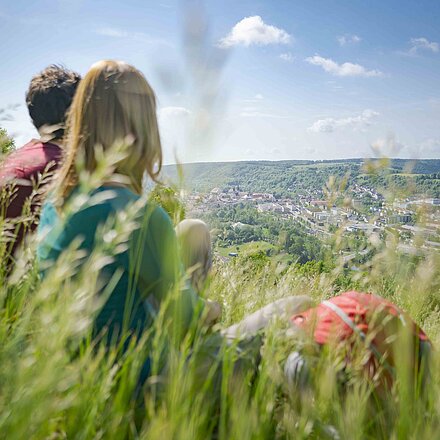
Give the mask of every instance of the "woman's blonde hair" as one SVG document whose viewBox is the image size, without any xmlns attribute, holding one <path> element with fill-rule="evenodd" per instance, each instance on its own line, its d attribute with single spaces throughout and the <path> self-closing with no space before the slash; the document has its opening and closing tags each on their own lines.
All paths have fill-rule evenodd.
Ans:
<svg viewBox="0 0 440 440">
<path fill-rule="evenodd" d="M 114 173 L 124 176 L 129 180 L 131 189 L 140 195 L 142 189 L 142 182 L 145 171 L 156 182 L 162 165 L 162 151 L 156 115 L 156 104 L 154 92 L 141 72 L 132 66 L 123 62 L 110 60 L 96 62 L 79 84 L 68 116 L 67 131 L 66 156 L 58 177 L 56 193 L 61 205 L 72 189 L 78 183 L 77 164 L 79 156 L 84 160 L 84 166 L 87 171 L 93 172 L 97 166 L 96 149 L 98 145 L 104 152 L 118 143 L 123 143 L 130 139 L 126 154 L 115 166 Z"/>
</svg>

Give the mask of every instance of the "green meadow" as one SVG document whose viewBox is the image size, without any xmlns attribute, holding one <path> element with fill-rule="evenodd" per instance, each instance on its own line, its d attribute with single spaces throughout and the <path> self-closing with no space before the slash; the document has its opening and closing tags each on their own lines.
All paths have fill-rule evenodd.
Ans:
<svg viewBox="0 0 440 440">
<path fill-rule="evenodd" d="M 298 342 L 289 335 L 287 322 L 277 321 L 262 336 L 263 346 L 224 344 L 218 329 L 237 322 L 249 313 L 277 299 L 292 295 L 308 295 L 318 301 L 349 289 L 371 291 L 390 299 L 409 313 L 425 330 L 437 348 L 440 340 L 440 261 L 437 253 L 414 258 L 399 254 L 399 238 L 390 233 L 381 240 L 370 239 L 371 257 L 355 272 L 348 271 L 336 256 L 332 265 L 324 266 L 316 262 L 286 264 L 282 259 L 269 256 L 271 245 L 259 243 L 239 247 L 237 257 L 227 260 L 218 257 L 203 296 L 220 302 L 223 310 L 221 321 L 209 330 L 194 322 L 187 335 L 178 335 L 173 326 L 176 311 L 171 304 L 178 292 L 170 292 L 170 303 L 164 304 L 151 330 L 125 347 L 115 346 L 109 350 L 90 338 L 93 318 L 102 306 L 103 298 L 95 296 L 100 287 L 99 273 L 124 244 L 134 225 L 129 212 L 97 231 L 97 246 L 86 265 L 79 264 L 83 255 L 74 247 L 68 250 L 41 282 L 35 259 L 35 240 L 31 239 L 18 256 L 13 272 L 8 274 L 3 264 L 0 287 L 0 430 L 2 438 L 15 439 L 102 438 L 185 439 L 288 439 L 293 438 L 366 439 L 438 438 L 440 434 L 440 366 L 436 349 L 432 361 L 432 374 L 427 384 L 413 383 L 404 349 L 398 366 L 396 383 L 392 389 L 378 395 L 374 384 L 365 380 L 358 363 L 353 363 L 346 387 L 338 386 L 342 360 L 330 350 L 315 360 L 311 387 L 302 391 L 288 384 L 282 368 L 288 354 L 297 348 Z M 141 389 L 137 386 L 139 373 L 147 357 L 152 361 L 152 375 Z M 82 175 L 84 192 L 107 174 L 103 165 L 98 176 Z M 10 239 L 11 226 L 3 222 L 2 262 Z M 341 231 L 335 231 L 332 252 L 338 256 Z M 234 246 L 217 250 L 223 256 L 238 249 Z M 90 202 L 80 197 L 76 206 Z"/>
</svg>

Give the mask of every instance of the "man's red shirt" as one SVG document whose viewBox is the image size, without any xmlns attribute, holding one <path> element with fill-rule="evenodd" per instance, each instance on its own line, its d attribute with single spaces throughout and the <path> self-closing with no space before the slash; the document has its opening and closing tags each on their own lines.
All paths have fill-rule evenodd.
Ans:
<svg viewBox="0 0 440 440">
<path fill-rule="evenodd" d="M 12 192 L 12 196 L 6 198 L 2 197 L 1 206 L 1 216 L 6 219 L 17 219 L 22 216 L 24 207 L 37 184 L 40 190 L 42 185 L 40 179 L 46 174 L 52 174 L 58 167 L 61 161 L 62 155 L 62 150 L 58 145 L 48 142 L 44 143 L 38 140 L 31 140 L 29 143 L 13 152 L 0 165 L 0 192 L 7 193 L 9 188 Z M 18 227 L 17 235 L 10 249 L 11 254 L 13 253 L 23 238 L 24 233 L 28 230 L 33 230 L 36 226 L 36 222 L 31 222 L 29 225 Z M 41 202 L 41 198 L 36 197 L 32 202 L 30 208 L 33 214 Z M 44 179 L 44 184 L 47 184 L 48 179 Z"/>
</svg>

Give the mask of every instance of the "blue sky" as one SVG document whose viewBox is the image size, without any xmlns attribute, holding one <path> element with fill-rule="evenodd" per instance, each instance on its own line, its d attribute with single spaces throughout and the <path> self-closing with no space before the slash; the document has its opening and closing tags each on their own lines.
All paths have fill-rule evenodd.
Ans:
<svg viewBox="0 0 440 440">
<path fill-rule="evenodd" d="M 0 60 L 0 124 L 13 133 L 19 145 L 35 134 L 23 103 L 25 91 L 32 75 L 51 63 L 61 63 L 84 74 L 94 61 L 106 58 L 124 59 L 142 70 L 156 91 L 166 162 L 181 161 L 283 159 L 323 159 L 371 156 L 377 154 L 415 158 L 440 158 L 440 2 L 435 0 L 407 1 L 311 0 L 209 0 L 202 2 L 127 0 L 0 0 Z"/>
</svg>

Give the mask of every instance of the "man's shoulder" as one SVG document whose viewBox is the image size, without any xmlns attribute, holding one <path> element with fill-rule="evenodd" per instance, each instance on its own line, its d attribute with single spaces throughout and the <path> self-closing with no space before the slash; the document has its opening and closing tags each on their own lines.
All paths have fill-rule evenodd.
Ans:
<svg viewBox="0 0 440 440">
<path fill-rule="evenodd" d="M 52 158 L 57 159 L 62 155 L 62 150 L 60 146 L 54 143 L 48 142 L 43 142 L 39 140 L 33 139 L 22 147 L 13 152 L 9 157 L 12 157 L 12 155 L 25 159 L 29 157 L 36 156 L 41 156 L 47 158 Z"/>
<path fill-rule="evenodd" d="M 50 143 L 44 143 L 38 140 L 33 139 L 22 147 L 9 154 L 0 166 L 0 182 L 4 183 L 4 181 L 16 178 L 25 179 L 32 176 L 37 173 L 47 171 L 56 167 L 61 159 L 62 151 L 58 145 Z"/>
<path fill-rule="evenodd" d="M 61 148 L 57 144 L 49 142 L 43 142 L 37 139 L 31 139 L 30 141 L 21 147 L 13 151 L 8 157 L 14 157 L 30 154 L 34 152 L 45 151 L 61 152 Z"/>
</svg>

